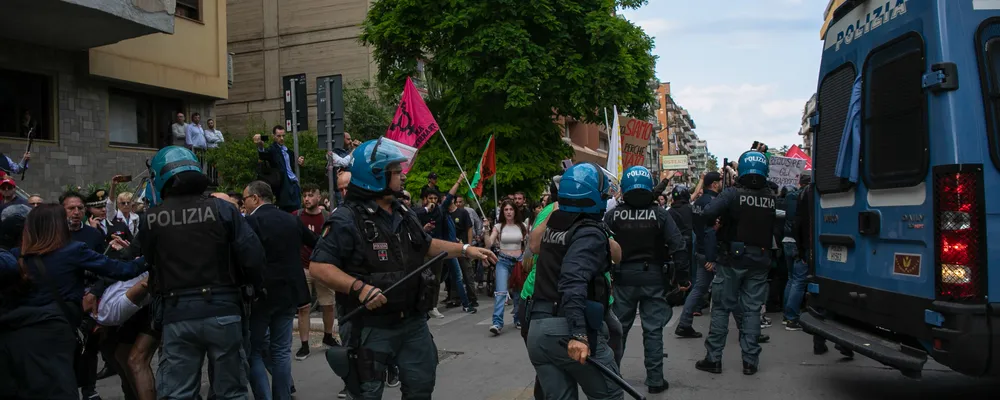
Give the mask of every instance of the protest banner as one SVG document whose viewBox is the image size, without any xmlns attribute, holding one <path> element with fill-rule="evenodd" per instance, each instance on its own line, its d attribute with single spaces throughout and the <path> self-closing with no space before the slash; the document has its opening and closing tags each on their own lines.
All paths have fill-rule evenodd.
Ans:
<svg viewBox="0 0 1000 400">
<path fill-rule="evenodd" d="M 623 140 L 621 150 L 622 156 L 623 168 L 628 168 L 632 166 L 645 166 L 648 153 L 648 147 L 650 143 L 653 129 L 653 125 L 648 122 L 631 118 L 622 118 L 622 125 L 621 136 Z"/>
<path fill-rule="evenodd" d="M 768 181 L 776 183 L 779 187 L 788 186 L 798 186 L 800 176 L 805 169 L 807 160 L 803 159 L 777 156 L 772 156 L 769 160 L 769 166 Z"/>
<path fill-rule="evenodd" d="M 786 152 L 785 157 L 787 157 L 806 160 L 806 162 L 804 170 L 808 171 L 812 171 L 812 160 L 798 145 L 794 145 Z"/>
<path fill-rule="evenodd" d="M 689 163 L 687 155 L 667 155 L 661 156 L 662 170 L 687 170 Z"/>
</svg>

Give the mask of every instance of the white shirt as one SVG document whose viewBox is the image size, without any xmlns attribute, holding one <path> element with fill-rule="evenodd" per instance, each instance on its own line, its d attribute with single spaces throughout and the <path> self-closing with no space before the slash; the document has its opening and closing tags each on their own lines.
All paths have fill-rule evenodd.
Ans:
<svg viewBox="0 0 1000 400">
<path fill-rule="evenodd" d="M 137 284 L 150 273 L 145 272 L 139 276 L 127 281 L 121 281 L 113 283 L 105 292 L 99 301 L 98 312 L 95 319 L 99 325 L 106 326 L 120 326 L 129 319 L 143 307 L 149 304 L 151 300 L 149 296 L 139 304 L 135 304 L 126 297 L 126 292 L 131 288 Z"/>
</svg>

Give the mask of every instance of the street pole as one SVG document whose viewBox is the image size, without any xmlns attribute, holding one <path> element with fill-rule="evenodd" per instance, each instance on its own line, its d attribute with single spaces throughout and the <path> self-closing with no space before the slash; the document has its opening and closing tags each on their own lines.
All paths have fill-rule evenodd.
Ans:
<svg viewBox="0 0 1000 400">
<path fill-rule="evenodd" d="M 294 152 L 296 159 L 290 161 L 294 166 L 296 178 L 301 182 L 300 167 L 297 159 L 300 155 L 299 151 L 298 128 L 297 113 L 296 90 L 297 79 L 291 79 L 290 92 L 291 90 L 291 106 L 292 110 L 291 115 L 291 127 L 293 135 L 293 140 Z"/>
<path fill-rule="evenodd" d="M 326 99 L 327 109 L 330 110 L 328 119 L 326 137 L 327 135 L 327 155 L 331 154 L 333 150 L 333 119 L 335 111 L 333 111 L 332 102 L 332 88 L 327 87 L 326 91 Z M 327 170 L 328 178 L 328 194 L 334 208 L 339 206 L 335 193 L 336 189 L 336 172 L 338 168 L 333 166 L 331 161 L 328 161 L 331 167 Z"/>
</svg>

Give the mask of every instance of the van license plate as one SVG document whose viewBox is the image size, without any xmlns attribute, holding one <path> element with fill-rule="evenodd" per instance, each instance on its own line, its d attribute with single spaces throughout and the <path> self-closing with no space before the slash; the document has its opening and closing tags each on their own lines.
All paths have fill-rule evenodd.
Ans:
<svg viewBox="0 0 1000 400">
<path fill-rule="evenodd" d="M 832 262 L 845 263 L 847 262 L 847 257 L 848 251 L 846 247 L 837 245 L 833 245 L 828 247 L 827 260 Z"/>
</svg>

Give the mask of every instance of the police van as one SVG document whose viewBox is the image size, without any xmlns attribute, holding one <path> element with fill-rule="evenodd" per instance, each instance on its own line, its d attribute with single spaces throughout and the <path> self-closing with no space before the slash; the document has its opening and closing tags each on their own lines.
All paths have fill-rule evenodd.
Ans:
<svg viewBox="0 0 1000 400">
<path fill-rule="evenodd" d="M 833 0 L 825 32 L 817 95 L 818 115 L 810 120 L 814 133 L 814 223 L 808 295 L 809 312 L 800 317 L 805 330 L 918 378 L 928 358 L 969 376 L 1000 376 L 1000 0 Z"/>
</svg>

